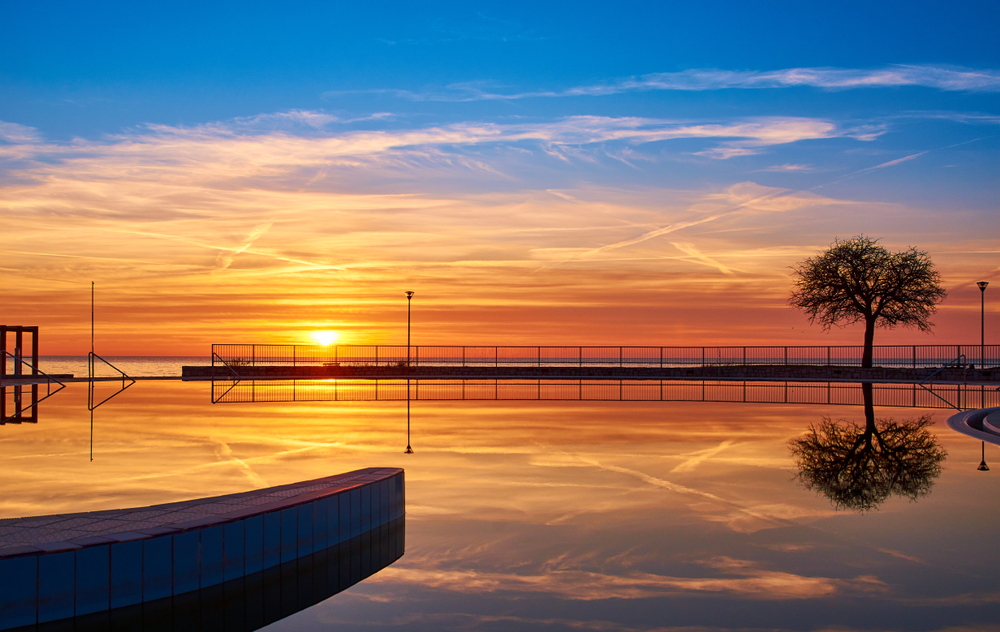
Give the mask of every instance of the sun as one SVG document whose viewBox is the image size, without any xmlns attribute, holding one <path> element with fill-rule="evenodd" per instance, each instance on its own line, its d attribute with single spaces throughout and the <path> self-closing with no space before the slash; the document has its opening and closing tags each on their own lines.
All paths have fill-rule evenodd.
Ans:
<svg viewBox="0 0 1000 632">
<path fill-rule="evenodd" d="M 339 334 L 334 331 L 316 331 L 311 334 L 312 338 L 320 345 L 327 346 L 336 342 L 339 338 Z"/>
</svg>

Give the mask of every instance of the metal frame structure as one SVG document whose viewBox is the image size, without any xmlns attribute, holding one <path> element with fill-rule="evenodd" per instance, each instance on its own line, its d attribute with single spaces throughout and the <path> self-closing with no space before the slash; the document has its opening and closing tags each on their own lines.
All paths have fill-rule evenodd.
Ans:
<svg viewBox="0 0 1000 632">
<path fill-rule="evenodd" d="M 64 383 L 38 369 L 39 350 L 38 326 L 22 326 L 0 325 L 0 360 L 3 364 L 1 378 L 11 378 L 18 380 L 28 377 L 33 380 L 30 384 L 17 383 L 0 387 L 0 425 L 11 423 L 38 423 L 38 404 L 66 387 Z M 31 362 L 24 359 L 24 334 L 31 334 Z M 8 417 L 6 388 L 11 388 L 13 393 L 13 414 Z M 7 338 L 8 333 L 14 333 L 14 353 L 8 351 Z M 40 398 L 40 389 L 39 378 L 44 378 L 46 385 L 46 394 Z M 25 389 L 30 389 L 30 403 L 24 405 Z M 13 373 L 7 373 L 7 363 L 9 357 L 13 362 Z M 29 367 L 30 373 L 25 373 L 22 367 Z M 59 388 L 52 390 L 52 383 L 58 384 Z"/>
<path fill-rule="evenodd" d="M 17 377 L 23 376 L 22 364 L 27 364 L 31 369 L 31 376 L 39 375 L 38 365 L 39 349 L 38 326 L 22 326 L 0 325 L 0 354 L 4 359 L 1 377 L 8 377 L 6 360 L 8 353 L 8 333 L 14 333 L 14 352 L 9 354 L 15 358 L 12 376 Z M 24 344 L 24 337 L 26 333 L 31 335 L 31 363 L 22 363 Z"/>
</svg>

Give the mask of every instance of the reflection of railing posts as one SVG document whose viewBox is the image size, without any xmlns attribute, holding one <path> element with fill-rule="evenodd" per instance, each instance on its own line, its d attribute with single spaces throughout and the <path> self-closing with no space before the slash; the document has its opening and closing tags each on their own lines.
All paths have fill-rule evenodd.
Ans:
<svg viewBox="0 0 1000 632">
<path fill-rule="evenodd" d="M 15 413 L 10 417 L 6 417 L 6 399 L 5 394 L 0 394 L 0 424 L 6 423 L 11 420 L 21 418 L 26 411 L 32 410 L 31 421 L 37 422 L 37 405 L 66 387 L 64 383 L 40 370 L 37 366 L 29 363 L 22 358 L 8 352 L 4 350 L 1 358 L 6 368 L 7 356 L 11 357 L 15 362 L 16 367 L 27 365 L 32 371 L 31 376 L 36 377 L 40 375 L 46 379 L 47 390 L 44 397 L 38 398 L 38 384 L 32 384 L 32 402 L 26 409 L 21 406 L 21 391 L 22 385 L 14 385 L 15 403 Z M 51 387 L 53 381 L 60 386 L 54 392 Z M 22 376 L 24 371 L 18 371 L 14 376 Z"/>
<path fill-rule="evenodd" d="M 349 380 L 346 388 L 336 380 L 281 380 L 243 381 L 236 385 L 229 378 L 213 381 L 213 403 L 319 401 L 401 401 L 409 392 L 413 400 L 424 399 L 443 401 L 460 400 L 508 400 L 653 401 L 643 393 L 656 392 L 656 398 L 665 401 L 701 401 L 791 404 L 859 405 L 860 401 L 852 395 L 861 392 L 860 386 L 834 383 L 756 382 L 749 380 L 710 381 L 706 380 L 633 380 L 621 379 L 589 380 L 584 379 L 562 380 L 505 380 L 505 397 L 499 397 L 499 379 L 424 381 L 410 378 L 410 388 L 404 391 L 406 379 L 372 380 Z M 916 383 L 904 384 L 875 384 L 876 406 L 955 409 L 954 405 L 944 396 L 959 391 L 961 384 L 935 388 L 934 393 L 941 396 L 918 402 L 917 395 L 921 390 Z M 990 388 L 983 396 L 982 406 L 1000 405 L 1000 391 Z M 630 389 L 623 389 L 627 380 Z M 962 391 L 964 399 L 969 393 Z"/>
</svg>

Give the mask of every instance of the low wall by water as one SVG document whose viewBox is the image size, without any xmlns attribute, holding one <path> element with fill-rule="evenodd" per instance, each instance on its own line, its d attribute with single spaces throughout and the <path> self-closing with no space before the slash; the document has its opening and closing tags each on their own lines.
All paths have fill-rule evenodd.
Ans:
<svg viewBox="0 0 1000 632">
<path fill-rule="evenodd" d="M 342 556 L 347 546 L 347 582 L 358 581 L 403 555 L 402 529 L 405 507 L 405 488 L 403 470 L 372 468 L 321 479 L 238 494 L 140 508 L 0 520 L 0 631 L 72 618 L 91 617 L 205 591 L 277 569 L 289 569 L 288 564 L 314 563 L 317 554 Z M 344 564 L 339 558 L 336 565 L 339 588 Z"/>
<path fill-rule="evenodd" d="M 262 379 L 303 378 L 414 379 L 570 379 L 617 379 L 640 380 L 679 379 L 825 381 L 893 381 L 920 382 L 934 374 L 934 382 L 962 383 L 967 382 L 1000 382 L 1000 369 L 949 369 L 885 367 L 870 368 L 802 365 L 735 365 L 683 367 L 543 367 L 520 366 L 435 367 L 415 366 L 407 367 L 385 366 L 323 366 L 260 365 L 231 368 L 225 366 L 182 366 L 182 378 L 188 380 Z"/>
</svg>

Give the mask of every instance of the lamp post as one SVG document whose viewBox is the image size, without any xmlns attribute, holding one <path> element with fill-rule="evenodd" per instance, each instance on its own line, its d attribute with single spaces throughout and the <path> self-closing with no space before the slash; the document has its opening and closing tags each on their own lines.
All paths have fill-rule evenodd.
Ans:
<svg viewBox="0 0 1000 632">
<path fill-rule="evenodd" d="M 406 291 L 405 294 L 407 298 L 407 364 L 407 368 L 409 368 L 410 362 L 410 339 L 410 322 L 411 324 L 410 315 L 410 308 L 412 297 L 414 293 L 413 291 Z"/>
<path fill-rule="evenodd" d="M 985 291 L 989 283 L 986 281 L 979 281 L 977 284 L 981 292 L 981 346 L 980 369 L 985 369 L 985 300 Z"/>
</svg>

